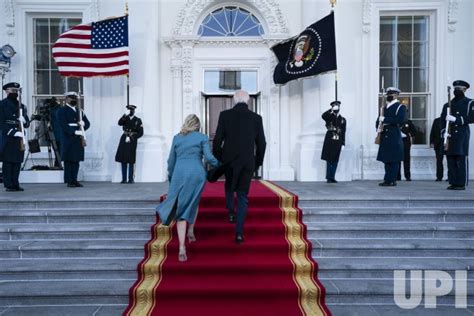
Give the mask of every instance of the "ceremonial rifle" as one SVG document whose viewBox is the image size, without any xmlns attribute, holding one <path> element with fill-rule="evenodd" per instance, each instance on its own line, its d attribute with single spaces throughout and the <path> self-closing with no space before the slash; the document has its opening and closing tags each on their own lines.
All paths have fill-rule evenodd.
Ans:
<svg viewBox="0 0 474 316">
<path fill-rule="evenodd" d="M 22 98 L 22 90 L 23 89 L 19 88 L 18 93 L 18 110 L 19 128 L 22 136 L 20 142 L 20 151 L 25 151 L 25 138 L 24 127 L 22 121 L 19 119 L 23 117 Z"/>
<path fill-rule="evenodd" d="M 385 98 L 384 78 L 382 75 L 382 93 L 383 101 L 381 106 L 379 110 L 379 117 L 382 116 L 384 116 Z M 379 121 L 379 124 L 377 130 L 377 134 L 374 143 L 376 144 L 380 144 L 381 142 L 381 136 L 384 126 L 384 124 L 383 123 Z"/>
<path fill-rule="evenodd" d="M 444 144 L 444 150 L 447 151 L 448 151 L 449 147 L 449 143 L 448 138 L 450 135 L 450 123 L 447 119 L 446 121 L 445 131 Z M 451 99 L 450 94 L 451 88 L 449 85 L 447 88 L 448 96 L 447 116 L 451 114 Z"/>
<path fill-rule="evenodd" d="M 83 112 L 81 108 L 81 102 L 80 104 L 81 96 L 81 85 L 79 81 L 78 102 L 79 121 L 82 122 L 83 122 Z M 82 124 L 78 124 L 80 125 L 80 129 L 82 133 L 81 138 L 81 143 L 83 147 L 86 147 L 87 145 L 86 140 L 86 136 L 85 132 L 84 127 Z"/>
</svg>

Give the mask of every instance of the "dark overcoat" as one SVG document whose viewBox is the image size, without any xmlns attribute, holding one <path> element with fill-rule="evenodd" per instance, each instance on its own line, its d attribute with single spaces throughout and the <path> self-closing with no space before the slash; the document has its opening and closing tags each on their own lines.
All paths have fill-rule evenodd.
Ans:
<svg viewBox="0 0 474 316">
<path fill-rule="evenodd" d="M 390 107 L 384 106 L 384 118 L 380 144 L 377 157 L 377 160 L 385 163 L 390 162 L 399 162 L 403 161 L 404 154 L 403 143 L 400 128 L 406 119 L 406 106 L 398 102 L 394 102 Z M 379 122 L 380 124 L 378 117 L 376 123 L 376 128 L 378 128 Z"/>
<path fill-rule="evenodd" d="M 81 129 L 77 122 L 79 121 L 79 114 L 78 109 L 75 110 L 67 105 L 60 108 L 57 112 L 57 119 L 60 127 L 61 133 L 60 139 L 61 143 L 61 157 L 62 161 L 71 162 L 78 162 L 84 160 L 84 148 L 81 141 L 81 136 L 75 135 L 75 131 L 80 131 Z M 84 129 L 85 131 L 90 127 L 90 123 L 85 114 L 83 114 L 83 120 L 85 124 Z"/>
<path fill-rule="evenodd" d="M 142 137 L 144 132 L 142 123 L 141 119 L 135 116 L 131 119 L 129 115 L 123 115 L 119 120 L 118 125 L 122 126 L 123 132 L 122 136 L 121 136 L 115 158 L 116 162 L 133 164 L 136 162 L 136 158 L 137 142 L 138 138 Z M 126 140 L 127 135 L 130 139 L 131 142 L 127 143 Z"/>
<path fill-rule="evenodd" d="M 18 120 L 19 115 L 18 102 L 19 101 L 6 98 L 0 102 L 0 160 L 4 162 L 17 163 L 22 163 L 24 159 L 24 155 L 25 151 L 20 149 L 22 138 L 13 136 L 15 133 L 20 131 L 20 123 Z M 28 128 L 30 124 L 25 105 L 22 103 L 23 116 L 26 122 L 24 125 L 24 129 Z"/>
<path fill-rule="evenodd" d="M 449 122 L 449 134 L 451 135 L 448 139 L 448 148 L 447 155 L 460 155 L 465 156 L 469 155 L 469 142 L 470 138 L 469 117 L 469 111 L 471 99 L 465 97 L 460 98 L 454 98 L 451 102 L 451 109 L 450 114 L 456 118 L 456 122 Z M 446 119 L 448 104 L 446 103 L 443 107 L 441 115 L 441 124 L 446 125 Z"/>
<path fill-rule="evenodd" d="M 437 154 L 444 154 L 444 149 L 443 138 L 442 133 L 444 133 L 444 128 L 445 128 L 442 124 L 441 119 L 438 117 L 433 121 L 430 133 L 430 142 L 433 146 L 433 148 Z"/>
<path fill-rule="evenodd" d="M 321 159 L 330 162 L 338 162 L 340 155 L 342 146 L 345 145 L 346 122 L 345 118 L 332 112 L 332 110 L 328 110 L 321 115 L 326 124 L 327 131 L 325 137 L 321 157 Z"/>
<path fill-rule="evenodd" d="M 226 188 L 233 191 L 239 191 L 248 192 L 251 178 L 246 176 L 260 167 L 263 163 L 265 153 L 266 143 L 261 116 L 249 110 L 247 104 L 243 103 L 238 103 L 231 109 L 222 111 L 219 116 L 215 137 L 213 141 L 213 152 L 216 158 L 229 168 L 226 174 L 231 171 L 232 175 L 230 184 L 226 177 Z M 245 177 L 246 181 L 240 181 L 242 177 Z"/>
</svg>

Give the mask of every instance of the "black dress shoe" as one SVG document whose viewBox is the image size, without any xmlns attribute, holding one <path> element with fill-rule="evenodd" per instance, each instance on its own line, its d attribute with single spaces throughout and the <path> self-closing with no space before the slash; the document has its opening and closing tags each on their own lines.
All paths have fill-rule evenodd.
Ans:
<svg viewBox="0 0 474 316">
<path fill-rule="evenodd" d="M 406 181 L 412 181 L 411 178 L 407 178 Z"/>
<path fill-rule="evenodd" d="M 451 190 L 465 190 L 465 186 L 453 186 L 455 187 Z"/>
<path fill-rule="evenodd" d="M 14 188 L 15 190 L 16 191 L 20 191 L 20 192 L 25 190 L 21 187 L 19 186 Z"/>
<path fill-rule="evenodd" d="M 383 186 L 386 187 L 391 186 L 395 186 L 397 185 L 396 182 L 387 182 L 383 181 L 385 182 L 379 183 L 379 186 Z"/>
<path fill-rule="evenodd" d="M 438 182 L 442 181 L 442 179 L 437 179 L 434 181 Z"/>
<path fill-rule="evenodd" d="M 240 244 L 244 242 L 244 238 L 242 234 L 236 234 L 235 241 L 238 244 Z"/>
<path fill-rule="evenodd" d="M 454 190 L 455 188 L 455 186 L 451 185 L 447 187 L 447 190 Z"/>
<path fill-rule="evenodd" d="M 68 183 L 67 186 L 67 187 L 71 188 L 75 188 L 76 186 L 76 185 L 72 183 Z"/>
<path fill-rule="evenodd" d="M 337 183 L 339 182 L 334 179 L 329 179 L 328 178 L 327 183 Z"/>
<path fill-rule="evenodd" d="M 77 181 L 74 183 L 75 187 L 83 187 L 83 185 L 79 182 Z"/>
<path fill-rule="evenodd" d="M 135 183 L 133 179 L 131 180 L 129 180 L 128 183 L 131 184 Z"/>
<path fill-rule="evenodd" d="M 123 180 L 119 183 L 124 184 L 128 183 L 127 182 L 126 180 Z"/>
<path fill-rule="evenodd" d="M 14 188 L 8 187 L 4 190 L 7 192 L 15 192 L 18 191 Z"/>
<path fill-rule="evenodd" d="M 229 221 L 230 223 L 234 223 L 236 222 L 235 215 L 234 213 L 229 213 Z"/>
</svg>

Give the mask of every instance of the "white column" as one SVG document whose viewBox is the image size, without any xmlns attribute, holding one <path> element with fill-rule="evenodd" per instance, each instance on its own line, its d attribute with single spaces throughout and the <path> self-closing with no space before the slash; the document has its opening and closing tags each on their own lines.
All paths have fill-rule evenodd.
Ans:
<svg viewBox="0 0 474 316">
<path fill-rule="evenodd" d="M 172 119 L 173 125 L 173 131 L 178 131 L 183 121 L 183 100 L 182 77 L 182 68 L 181 57 L 182 49 L 177 45 L 172 44 L 172 59 L 171 63 L 172 81 L 172 86 L 173 114 Z"/>
<path fill-rule="evenodd" d="M 280 164 L 280 180 L 294 181 L 295 177 L 295 172 L 291 165 L 291 146 L 290 148 L 291 139 L 289 131 L 290 129 L 290 88 L 288 84 L 281 87 L 280 90 L 280 136 L 281 134 L 280 142 L 280 155 L 281 159 Z"/>
<path fill-rule="evenodd" d="M 302 128 L 297 145 L 296 165 L 296 177 L 298 181 L 320 181 L 325 179 L 325 163 L 320 159 L 325 132 L 324 124 L 321 118 L 322 111 L 327 108 L 334 97 L 334 83 L 334 75 L 326 74 L 313 78 L 301 80 L 302 90 L 302 109 L 301 113 L 302 117 Z M 326 15 L 329 10 L 329 2 L 303 1 L 302 12 L 302 30 L 307 26 L 313 23 Z"/>
</svg>

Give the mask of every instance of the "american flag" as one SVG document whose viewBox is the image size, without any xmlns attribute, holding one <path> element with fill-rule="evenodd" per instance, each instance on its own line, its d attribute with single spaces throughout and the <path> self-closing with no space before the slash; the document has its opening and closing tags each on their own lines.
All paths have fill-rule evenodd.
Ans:
<svg viewBox="0 0 474 316">
<path fill-rule="evenodd" d="M 128 74 L 129 70 L 128 28 L 128 16 L 125 16 L 86 24 L 77 25 L 59 36 L 52 49 L 54 59 L 62 76 L 84 77 L 105 76 L 115 76 Z"/>
</svg>

